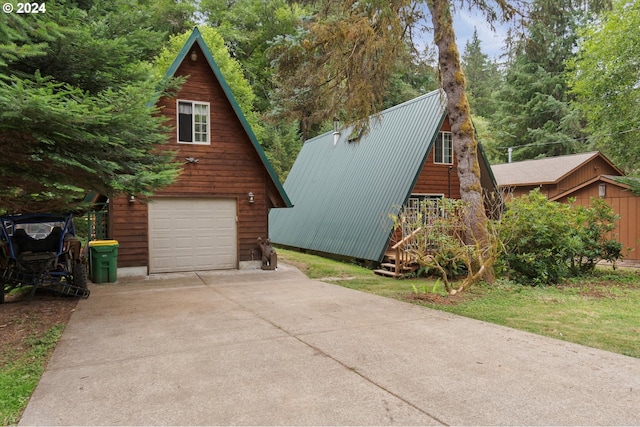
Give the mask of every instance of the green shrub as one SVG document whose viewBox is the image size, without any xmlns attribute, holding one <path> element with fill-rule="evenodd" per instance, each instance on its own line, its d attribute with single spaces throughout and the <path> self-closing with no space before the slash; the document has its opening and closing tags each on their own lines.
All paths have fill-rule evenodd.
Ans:
<svg viewBox="0 0 640 427">
<path fill-rule="evenodd" d="M 558 283 L 564 279 L 593 269 L 600 260 L 616 261 L 621 258 L 621 244 L 608 236 L 615 227 L 617 217 L 610 206 L 600 199 L 593 199 L 591 208 L 549 201 L 538 189 L 527 195 L 508 201 L 500 226 L 500 235 L 505 249 L 501 258 L 511 279 L 519 283 L 535 285 Z"/>
<path fill-rule="evenodd" d="M 599 261 L 603 260 L 615 263 L 618 260 L 622 258 L 622 244 L 615 239 L 610 237 L 620 216 L 614 213 L 613 208 L 602 199 L 598 198 L 592 198 L 590 207 L 576 206 L 578 213 L 577 234 L 582 243 L 582 251 L 574 254 L 570 261 L 571 263 L 571 272 L 575 275 L 585 272 L 591 272 Z"/>
</svg>

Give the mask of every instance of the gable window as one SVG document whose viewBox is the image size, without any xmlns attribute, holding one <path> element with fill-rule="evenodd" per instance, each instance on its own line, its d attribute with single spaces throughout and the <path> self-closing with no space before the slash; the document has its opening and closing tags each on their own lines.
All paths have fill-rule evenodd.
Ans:
<svg viewBox="0 0 640 427">
<path fill-rule="evenodd" d="M 209 125 L 209 103 L 205 103 L 192 101 L 186 101 L 180 100 L 178 103 L 178 143 L 206 144 L 210 144 Z"/>
<path fill-rule="evenodd" d="M 452 136 L 451 132 L 439 132 L 435 142 L 434 153 L 434 163 L 439 164 L 453 164 L 453 157 Z"/>
</svg>

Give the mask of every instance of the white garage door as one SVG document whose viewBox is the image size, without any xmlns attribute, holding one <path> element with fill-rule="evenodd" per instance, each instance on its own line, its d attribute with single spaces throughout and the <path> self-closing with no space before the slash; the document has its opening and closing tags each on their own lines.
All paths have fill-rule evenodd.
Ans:
<svg viewBox="0 0 640 427">
<path fill-rule="evenodd" d="M 150 273 L 194 271 L 218 269 L 237 269 L 236 199 L 208 199 L 160 198 L 149 204 L 149 229 Z"/>
</svg>

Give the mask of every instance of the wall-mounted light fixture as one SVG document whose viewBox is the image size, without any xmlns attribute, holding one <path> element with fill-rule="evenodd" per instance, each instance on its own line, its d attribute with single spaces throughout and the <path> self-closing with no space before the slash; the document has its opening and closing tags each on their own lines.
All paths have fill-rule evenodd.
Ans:
<svg viewBox="0 0 640 427">
<path fill-rule="evenodd" d="M 199 159 L 197 158 L 192 157 L 188 157 L 187 156 L 186 161 L 191 164 L 195 164 L 198 163 Z"/>
<path fill-rule="evenodd" d="M 135 196 L 133 195 L 129 195 L 127 199 L 128 201 L 128 203 L 134 203 L 135 201 Z"/>
<path fill-rule="evenodd" d="M 336 116 L 333 120 L 333 127 L 334 131 L 333 136 L 334 137 L 333 144 L 336 145 L 339 139 L 341 134 L 339 131 L 339 127 L 340 123 L 338 118 Z"/>
<path fill-rule="evenodd" d="M 198 57 L 196 52 L 197 51 L 193 50 L 190 55 L 191 62 L 192 61 L 197 61 Z"/>
<path fill-rule="evenodd" d="M 253 192 L 249 192 L 248 195 L 248 199 L 249 203 L 254 203 L 254 196 Z"/>
<path fill-rule="evenodd" d="M 600 183 L 599 186 L 599 197 L 602 198 L 606 197 L 606 184 L 604 183 Z"/>
</svg>

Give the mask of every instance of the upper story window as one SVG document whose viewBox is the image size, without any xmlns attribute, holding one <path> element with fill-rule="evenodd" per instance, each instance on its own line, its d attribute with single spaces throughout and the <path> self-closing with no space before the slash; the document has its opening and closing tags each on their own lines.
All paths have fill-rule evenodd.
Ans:
<svg viewBox="0 0 640 427">
<path fill-rule="evenodd" d="M 209 103 L 178 100 L 178 143 L 210 144 L 209 123 Z"/>
<path fill-rule="evenodd" d="M 453 164 L 453 157 L 452 136 L 451 132 L 439 132 L 435 142 L 434 153 L 434 163 L 439 164 Z"/>
</svg>

